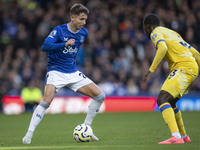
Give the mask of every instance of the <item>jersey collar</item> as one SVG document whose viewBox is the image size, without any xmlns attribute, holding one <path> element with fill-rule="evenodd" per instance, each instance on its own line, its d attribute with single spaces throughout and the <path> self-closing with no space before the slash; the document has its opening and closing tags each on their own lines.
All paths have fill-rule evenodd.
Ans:
<svg viewBox="0 0 200 150">
<path fill-rule="evenodd" d="M 79 32 L 79 30 L 75 32 L 70 29 L 69 24 L 70 23 L 67 23 L 67 27 L 70 32 L 75 34 Z"/>
</svg>

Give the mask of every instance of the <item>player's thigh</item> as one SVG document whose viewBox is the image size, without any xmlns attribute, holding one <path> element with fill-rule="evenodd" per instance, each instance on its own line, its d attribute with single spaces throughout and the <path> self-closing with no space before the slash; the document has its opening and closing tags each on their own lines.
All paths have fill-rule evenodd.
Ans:
<svg viewBox="0 0 200 150">
<path fill-rule="evenodd" d="M 172 71 L 165 81 L 161 89 L 162 90 L 166 91 L 171 94 L 174 98 L 182 97 L 185 93 L 187 93 L 189 85 L 191 84 L 196 77 L 197 76 L 189 72 L 189 70 L 181 69 L 176 69 Z"/>
<path fill-rule="evenodd" d="M 102 93 L 102 92 L 98 86 L 94 83 L 92 83 L 94 82 L 90 83 L 86 85 L 85 85 L 77 90 L 77 92 L 81 93 L 87 96 L 92 97 L 92 98 L 97 96 Z"/>
<path fill-rule="evenodd" d="M 60 91 L 58 90 L 65 86 L 70 82 L 69 75 L 69 74 L 56 71 L 51 71 L 47 73 L 46 81 L 46 85 L 49 84 L 54 86 L 56 90 L 56 92 Z"/>
<path fill-rule="evenodd" d="M 92 98 L 97 96 L 102 93 L 102 92 L 98 86 L 91 80 L 81 72 L 79 71 L 76 72 L 71 74 L 70 75 L 70 82 L 71 83 L 67 84 L 67 87 L 73 90 L 73 91 L 81 93 L 87 96 L 92 97 Z"/>
<path fill-rule="evenodd" d="M 45 87 L 43 101 L 48 102 L 46 103 L 50 104 L 54 98 L 56 90 L 55 86 L 51 84 L 47 84 Z"/>
</svg>

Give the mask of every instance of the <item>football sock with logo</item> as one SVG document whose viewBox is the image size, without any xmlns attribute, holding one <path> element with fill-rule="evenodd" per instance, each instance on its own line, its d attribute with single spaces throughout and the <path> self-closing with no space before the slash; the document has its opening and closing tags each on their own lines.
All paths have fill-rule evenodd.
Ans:
<svg viewBox="0 0 200 150">
<path fill-rule="evenodd" d="M 179 131 L 176 121 L 174 112 L 170 104 L 171 103 L 165 103 L 161 105 L 160 104 L 159 108 L 162 113 L 162 115 L 171 132 L 173 137 L 174 136 L 177 138 L 181 138 L 181 136 L 179 132 Z"/>
<path fill-rule="evenodd" d="M 175 116 L 178 127 L 180 132 L 181 136 L 186 137 L 187 136 L 186 133 L 183 121 L 181 112 L 178 108 L 177 105 L 174 109 Z"/>
<path fill-rule="evenodd" d="M 88 109 L 87 115 L 85 119 L 84 124 L 86 124 L 90 126 L 92 123 L 92 122 L 99 111 L 100 107 L 102 104 L 105 98 L 105 94 L 103 93 L 101 93 L 101 94 L 95 97 L 94 97 L 89 106 Z"/>
<path fill-rule="evenodd" d="M 28 130 L 27 134 L 25 135 L 31 137 L 33 136 L 33 131 L 34 133 L 35 129 L 38 125 L 42 119 L 44 114 L 46 110 L 49 106 L 49 104 L 43 101 L 40 102 L 40 103 L 36 108 L 33 113 L 30 124 Z"/>
</svg>

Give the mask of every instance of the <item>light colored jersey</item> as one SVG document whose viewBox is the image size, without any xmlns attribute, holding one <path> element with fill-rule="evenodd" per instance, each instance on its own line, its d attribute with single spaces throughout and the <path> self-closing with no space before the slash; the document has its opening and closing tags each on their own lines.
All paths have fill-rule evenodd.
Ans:
<svg viewBox="0 0 200 150">
<path fill-rule="evenodd" d="M 161 41 L 165 41 L 165 42 L 167 46 L 168 50 L 164 58 L 168 63 L 170 69 L 173 70 L 177 68 L 198 68 L 197 64 L 189 49 L 191 47 L 188 43 L 184 41 L 180 35 L 176 32 L 167 28 L 159 26 L 160 27 L 156 27 L 152 32 L 150 37 L 151 37 L 152 42 L 153 42 L 155 47 L 157 48 L 158 43 Z"/>
</svg>

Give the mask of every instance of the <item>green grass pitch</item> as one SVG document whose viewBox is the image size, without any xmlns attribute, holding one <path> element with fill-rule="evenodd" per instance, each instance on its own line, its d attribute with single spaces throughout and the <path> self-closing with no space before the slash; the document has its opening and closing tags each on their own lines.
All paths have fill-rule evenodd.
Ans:
<svg viewBox="0 0 200 150">
<path fill-rule="evenodd" d="M 20 115 L 13 115 L 7 116 L 0 113 L 0 150 L 21 150 L 25 149 L 30 150 L 55 150 L 59 149 L 76 150 L 189 150 L 200 150 L 200 112 L 184 112 L 182 113 L 186 129 L 188 134 L 191 137 L 192 143 L 187 143 L 180 145 L 158 145 L 157 142 L 164 140 L 170 137 L 170 133 L 161 116 L 161 112 L 139 112 L 137 113 L 104 113 L 100 114 L 96 117 L 92 126 L 94 131 L 95 135 L 99 137 L 100 141 L 96 142 L 82 143 L 76 143 L 72 136 L 73 130 L 75 126 L 83 122 L 86 114 L 60 114 L 52 115 L 46 114 L 36 130 L 34 136 L 30 145 L 25 145 L 21 144 L 22 137 L 25 135 L 27 129 L 32 115 L 31 113 L 27 113 Z"/>
</svg>

